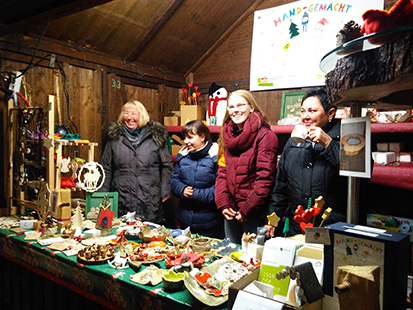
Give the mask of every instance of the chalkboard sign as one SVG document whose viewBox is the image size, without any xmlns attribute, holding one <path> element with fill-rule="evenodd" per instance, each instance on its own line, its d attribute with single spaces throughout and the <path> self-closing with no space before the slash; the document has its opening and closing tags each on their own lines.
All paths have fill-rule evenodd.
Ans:
<svg viewBox="0 0 413 310">
<path fill-rule="evenodd" d="M 281 110 L 280 119 L 292 117 L 296 116 L 300 117 L 301 113 L 301 105 L 302 99 L 306 92 L 290 92 L 288 93 L 283 93 L 282 96 L 282 103 Z"/>
</svg>

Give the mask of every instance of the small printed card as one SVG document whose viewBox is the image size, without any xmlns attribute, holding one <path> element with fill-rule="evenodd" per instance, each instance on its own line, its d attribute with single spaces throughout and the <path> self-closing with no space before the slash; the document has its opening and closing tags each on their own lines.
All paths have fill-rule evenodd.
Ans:
<svg viewBox="0 0 413 310">
<path fill-rule="evenodd" d="M 281 301 L 286 301 L 290 279 L 289 277 L 279 280 L 276 279 L 276 274 L 279 273 L 288 266 L 292 266 L 293 265 L 296 249 L 299 243 L 290 239 L 280 238 L 274 238 L 269 240 L 265 243 L 264 248 L 259 277 L 259 282 L 269 284 L 274 287 L 274 299 Z"/>
</svg>

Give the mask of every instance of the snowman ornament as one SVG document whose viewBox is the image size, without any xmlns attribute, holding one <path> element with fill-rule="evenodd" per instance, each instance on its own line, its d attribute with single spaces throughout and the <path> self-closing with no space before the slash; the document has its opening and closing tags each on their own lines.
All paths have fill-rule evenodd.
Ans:
<svg viewBox="0 0 413 310">
<path fill-rule="evenodd" d="M 227 106 L 227 99 L 228 93 L 226 89 L 222 86 L 218 85 L 214 82 L 210 85 L 209 92 L 208 91 L 209 97 L 209 101 L 208 108 L 206 116 L 207 124 L 210 126 L 221 126 L 226 112 Z"/>
</svg>

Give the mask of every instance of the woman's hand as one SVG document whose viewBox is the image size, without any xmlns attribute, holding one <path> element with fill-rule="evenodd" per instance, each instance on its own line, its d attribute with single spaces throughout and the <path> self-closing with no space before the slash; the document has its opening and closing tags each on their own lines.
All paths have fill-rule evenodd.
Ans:
<svg viewBox="0 0 413 310">
<path fill-rule="evenodd" d="M 267 228 L 266 235 L 267 238 L 272 238 L 274 235 L 275 231 L 275 227 L 271 225 L 265 225 L 263 226 Z"/>
<path fill-rule="evenodd" d="M 234 219 L 234 218 L 237 214 L 238 213 L 231 208 L 227 208 L 223 210 L 222 213 L 226 220 L 227 219 L 229 221 Z"/>
<path fill-rule="evenodd" d="M 184 197 L 188 199 L 192 199 L 193 191 L 193 187 L 188 186 L 184 189 L 183 193 Z"/>
<path fill-rule="evenodd" d="M 321 145 L 326 149 L 332 140 L 332 138 L 323 131 L 320 127 L 312 126 L 309 129 L 308 137 L 309 135 L 309 137 L 312 141 Z"/>
<path fill-rule="evenodd" d="M 163 203 L 169 199 L 170 199 L 170 196 L 167 196 L 162 198 L 162 203 Z"/>
<path fill-rule="evenodd" d="M 247 220 L 249 219 L 245 219 L 240 212 L 237 212 L 235 217 L 237 221 L 241 222 L 242 223 L 249 221 Z"/>
</svg>

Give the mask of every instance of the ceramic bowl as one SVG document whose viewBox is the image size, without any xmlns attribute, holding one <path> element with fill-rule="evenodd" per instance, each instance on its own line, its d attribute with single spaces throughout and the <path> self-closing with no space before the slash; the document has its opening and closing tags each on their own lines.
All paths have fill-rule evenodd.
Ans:
<svg viewBox="0 0 413 310">
<path fill-rule="evenodd" d="M 162 280 L 164 287 L 165 291 L 170 292 L 175 292 L 181 290 L 182 290 L 184 283 L 184 274 L 182 273 L 175 273 L 171 268 L 170 270 L 162 275 Z"/>
<path fill-rule="evenodd" d="M 159 231 L 154 230 L 147 225 L 143 225 L 145 226 L 142 226 L 139 233 L 138 234 L 139 238 L 146 243 L 148 243 L 152 241 L 165 241 L 167 234 L 167 232 L 165 231 L 161 233 L 157 232 Z"/>
<path fill-rule="evenodd" d="M 192 241 L 192 250 L 197 253 L 210 251 L 211 247 L 211 244 L 209 238 L 205 238 L 201 237 L 203 238 L 198 238 Z"/>
</svg>

